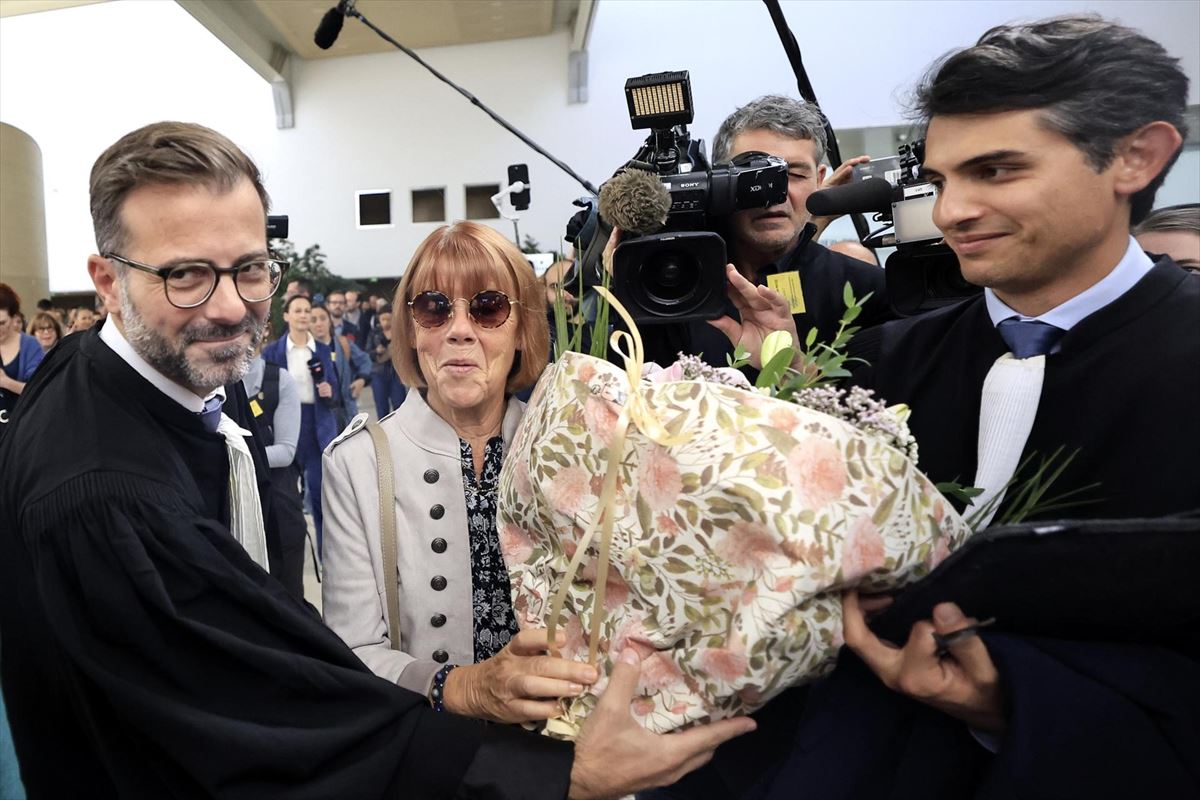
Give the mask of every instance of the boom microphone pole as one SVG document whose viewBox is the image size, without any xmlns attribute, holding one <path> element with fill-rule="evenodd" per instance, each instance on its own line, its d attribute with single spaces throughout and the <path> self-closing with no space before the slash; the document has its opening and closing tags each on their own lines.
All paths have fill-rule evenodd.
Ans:
<svg viewBox="0 0 1200 800">
<path fill-rule="evenodd" d="M 798 83 L 799 93 L 804 100 L 820 108 L 810 81 L 804 67 L 800 50 L 793 34 L 788 26 L 778 0 L 764 0 Z M 832 168 L 836 169 L 843 163 L 836 137 L 827 116 L 822 112 L 827 141 L 827 151 Z M 855 213 L 850 215 L 860 241 L 865 240 L 869 234 L 869 227 L 862 214 Z"/>
<path fill-rule="evenodd" d="M 382 38 L 417 62 L 437 78 L 451 87 L 535 151 L 542 155 L 577 181 L 592 195 L 598 194 L 597 188 L 566 164 L 549 153 L 493 111 L 475 96 L 442 74 L 413 51 L 394 39 L 367 19 L 355 6 L 356 0 L 343 0 L 325 14 L 314 37 L 315 42 L 323 49 L 328 49 L 336 39 L 341 28 L 343 19 L 347 16 L 356 18 Z"/>
</svg>

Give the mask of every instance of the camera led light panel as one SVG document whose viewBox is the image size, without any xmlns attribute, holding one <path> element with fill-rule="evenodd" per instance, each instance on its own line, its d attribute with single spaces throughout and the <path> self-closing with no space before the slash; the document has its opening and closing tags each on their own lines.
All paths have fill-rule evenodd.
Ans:
<svg viewBox="0 0 1200 800">
<path fill-rule="evenodd" d="M 628 79 L 625 88 L 631 123 L 634 129 L 661 129 L 692 122 L 693 110 L 689 76 L 687 71 L 676 71 L 651 74 Z"/>
</svg>

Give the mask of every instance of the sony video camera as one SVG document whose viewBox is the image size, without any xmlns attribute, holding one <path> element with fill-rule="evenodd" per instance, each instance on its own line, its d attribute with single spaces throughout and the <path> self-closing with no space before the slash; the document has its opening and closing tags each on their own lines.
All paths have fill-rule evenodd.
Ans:
<svg viewBox="0 0 1200 800">
<path fill-rule="evenodd" d="M 955 302 L 980 292 L 980 288 L 966 282 L 953 252 L 944 242 L 942 233 L 933 222 L 932 213 L 937 198 L 936 189 L 923 177 L 924 140 L 899 146 L 898 155 L 875 159 L 854 169 L 853 180 L 848 184 L 811 193 L 807 202 L 808 210 L 815 215 L 826 216 L 854 213 L 874 214 L 874 220 L 887 224 L 862 242 L 868 248 L 893 247 L 897 249 L 886 260 L 885 273 L 888 296 L 894 310 L 900 315 L 909 316 Z"/>
<path fill-rule="evenodd" d="M 724 314 L 726 249 L 724 240 L 712 228 L 715 219 L 741 209 L 760 208 L 784 202 L 787 195 L 787 163 L 781 158 L 757 152 L 741 154 L 731 162 L 709 167 L 703 142 L 690 137 L 686 126 L 694 119 L 689 74 L 681 70 L 630 78 L 624 86 L 632 127 L 651 131 L 638 153 L 602 187 L 598 203 L 589 198 L 580 203 L 586 206 L 568 227 L 568 236 L 580 234 L 576 250 L 585 287 L 600 282 L 601 253 L 614 226 L 622 229 L 624 237 L 613 256 L 612 290 L 640 325 L 716 318 Z"/>
</svg>

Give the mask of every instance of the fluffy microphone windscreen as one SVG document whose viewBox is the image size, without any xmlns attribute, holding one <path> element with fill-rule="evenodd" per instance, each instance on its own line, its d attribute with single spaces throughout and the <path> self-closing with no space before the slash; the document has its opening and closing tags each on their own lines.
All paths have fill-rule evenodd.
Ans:
<svg viewBox="0 0 1200 800">
<path fill-rule="evenodd" d="M 601 187 L 599 195 L 599 213 L 606 221 L 626 232 L 639 236 L 655 233 L 665 225 L 671 201 L 669 192 L 656 174 L 639 169 L 627 169 L 614 176 Z"/>
<path fill-rule="evenodd" d="M 320 49 L 329 49 L 337 39 L 343 26 L 344 20 L 344 14 L 336 7 L 327 11 L 323 17 L 314 35 L 314 42 Z"/>
</svg>

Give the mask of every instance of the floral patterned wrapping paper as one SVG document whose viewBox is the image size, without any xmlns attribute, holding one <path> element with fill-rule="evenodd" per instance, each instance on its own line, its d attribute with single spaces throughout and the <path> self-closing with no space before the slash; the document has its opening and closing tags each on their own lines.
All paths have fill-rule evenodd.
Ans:
<svg viewBox="0 0 1200 800">
<path fill-rule="evenodd" d="M 598 659 L 605 677 L 623 646 L 634 646 L 644 657 L 634 715 L 655 732 L 754 711 L 785 688 L 816 678 L 831 668 L 842 641 L 840 590 L 856 585 L 875 592 L 916 581 L 966 539 L 971 530 L 913 462 L 881 440 L 833 417 L 747 390 L 699 381 L 641 382 L 640 392 L 669 432 L 690 437 L 666 448 L 649 440 L 631 423 L 621 458 Z M 624 369 L 583 354 L 567 353 L 543 373 L 505 460 L 500 483 L 499 536 L 511 578 L 516 615 L 521 628 L 546 627 L 553 598 L 587 525 L 597 513 L 613 430 L 630 388 Z M 567 594 L 560 622 L 567 634 L 563 657 L 587 660 L 599 536 Z M 550 728 L 565 735 L 588 714 L 607 681 L 603 676 L 593 691 L 566 704 L 565 723 Z"/>
</svg>

